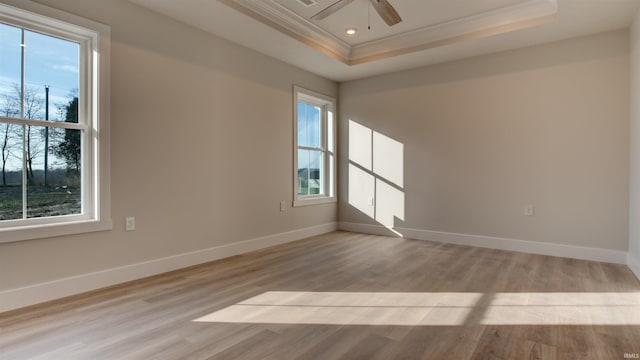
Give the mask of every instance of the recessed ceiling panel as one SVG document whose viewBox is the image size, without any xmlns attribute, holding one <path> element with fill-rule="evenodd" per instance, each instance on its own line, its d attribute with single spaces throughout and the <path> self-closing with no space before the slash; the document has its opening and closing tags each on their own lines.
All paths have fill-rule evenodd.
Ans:
<svg viewBox="0 0 640 360">
<path fill-rule="evenodd" d="M 336 2 L 336 0 L 317 0 L 317 4 L 310 6 L 305 6 L 298 0 L 272 0 L 280 5 L 314 24 L 352 46 L 358 45 L 400 34 L 485 13 L 529 2 L 526 0 L 388 0 L 402 18 L 402 22 L 393 26 L 388 26 L 377 14 L 371 5 L 369 0 L 355 0 L 335 13 L 321 20 L 311 20 L 312 16 L 322 10 Z M 345 30 L 349 28 L 357 28 L 357 33 L 353 35 L 347 35 Z"/>
<path fill-rule="evenodd" d="M 325 17 L 312 20 L 313 15 L 334 4 L 338 0 L 318 0 L 317 5 L 307 6 L 296 0 L 218 0 L 223 3 L 242 12 L 307 45 L 348 65 L 355 65 L 423 50 L 517 30 L 553 20 L 557 11 L 557 0 L 419 0 L 410 1 L 391 0 L 391 4 L 403 20 L 391 27 L 384 22 L 369 0 L 344 0 L 345 6 Z M 349 35 L 345 29 L 358 29 Z"/>
</svg>

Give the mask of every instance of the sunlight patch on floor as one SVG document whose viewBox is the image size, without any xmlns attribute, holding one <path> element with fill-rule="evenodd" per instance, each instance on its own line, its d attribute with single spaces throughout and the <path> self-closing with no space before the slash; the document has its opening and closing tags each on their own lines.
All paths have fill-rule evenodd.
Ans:
<svg viewBox="0 0 640 360">
<path fill-rule="evenodd" d="M 349 325 L 394 325 L 403 326 L 426 325 L 462 325 L 482 294 L 478 293 L 367 293 L 345 292 L 267 292 L 198 319 L 194 321 L 208 322 L 267 323 Z"/>
<path fill-rule="evenodd" d="M 574 293 L 568 292 L 556 293 L 498 293 L 494 295 L 490 305 L 486 310 L 482 323 L 490 325 L 522 325 L 526 324 L 543 325 L 633 325 L 640 324 L 640 293 L 594 293 L 580 292 Z"/>
<path fill-rule="evenodd" d="M 640 325 L 640 293 L 499 293 L 486 295 L 481 293 L 413 293 L 391 292 L 380 293 L 360 292 L 307 292 L 273 291 L 264 293 L 194 320 L 198 322 L 282 324 L 368 325 L 409 326 L 461 326 L 470 324 L 498 325 Z"/>
</svg>

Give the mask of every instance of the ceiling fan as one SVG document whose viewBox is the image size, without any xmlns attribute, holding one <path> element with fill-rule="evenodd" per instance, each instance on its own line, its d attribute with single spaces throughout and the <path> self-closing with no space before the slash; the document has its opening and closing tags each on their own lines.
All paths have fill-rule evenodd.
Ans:
<svg viewBox="0 0 640 360">
<path fill-rule="evenodd" d="M 402 19 L 393 6 L 386 0 L 369 0 L 382 19 L 390 26 L 392 26 L 402 21 Z M 310 18 L 313 20 L 321 20 L 334 13 L 355 0 L 339 0 L 317 13 Z"/>
</svg>

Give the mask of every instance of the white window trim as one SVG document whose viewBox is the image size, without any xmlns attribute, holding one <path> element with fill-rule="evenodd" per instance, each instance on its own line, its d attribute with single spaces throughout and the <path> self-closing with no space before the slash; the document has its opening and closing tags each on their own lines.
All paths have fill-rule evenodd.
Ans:
<svg viewBox="0 0 640 360">
<path fill-rule="evenodd" d="M 83 183 L 91 186 L 83 185 L 83 214 L 2 222 L 0 229 L 0 243 L 42 238 L 106 230 L 112 229 L 110 209 L 109 108 L 110 80 L 110 27 L 96 22 L 27 0 L 0 0 L 0 21 L 32 30 L 83 43 L 81 47 L 85 51 L 82 55 L 88 61 L 81 61 L 82 82 L 78 93 L 87 95 L 80 97 L 79 112 L 84 112 L 86 118 L 92 120 L 84 127 L 93 139 L 90 143 L 84 142 L 83 149 L 83 166 L 88 166 L 89 171 L 83 171 Z M 70 128 L 79 126 L 70 124 Z"/>
<path fill-rule="evenodd" d="M 326 95 L 294 85 L 293 90 L 293 128 L 294 144 L 293 151 L 294 155 L 293 170 L 293 193 L 294 196 L 293 207 L 331 203 L 337 202 L 336 191 L 336 168 L 337 154 L 336 124 L 337 120 L 336 109 L 336 99 Z M 324 156 L 324 161 L 325 169 L 324 180 L 325 194 L 321 195 L 317 195 L 299 196 L 297 191 L 298 177 L 298 102 L 299 100 L 321 106 L 323 108 L 321 121 L 323 129 L 322 134 L 322 146 L 325 150 L 325 155 L 330 154 L 333 156 L 333 165 L 330 161 L 330 156 Z M 330 151 L 328 144 L 328 135 L 333 137 L 333 152 Z M 333 113 L 333 126 L 329 127 L 328 111 Z M 328 133 L 331 128 L 331 134 Z"/>
</svg>

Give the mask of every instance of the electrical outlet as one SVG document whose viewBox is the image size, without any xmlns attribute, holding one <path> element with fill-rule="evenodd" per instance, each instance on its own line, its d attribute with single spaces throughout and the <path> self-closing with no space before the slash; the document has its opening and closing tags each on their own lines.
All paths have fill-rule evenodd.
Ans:
<svg viewBox="0 0 640 360">
<path fill-rule="evenodd" d="M 136 228 L 135 221 L 135 217 L 126 217 L 125 220 L 125 225 L 126 231 L 134 231 Z"/>
<path fill-rule="evenodd" d="M 529 204 L 528 204 L 524 206 L 524 215 L 527 216 L 534 216 L 534 209 L 533 205 Z"/>
<path fill-rule="evenodd" d="M 286 210 L 286 206 L 285 201 L 281 201 L 280 204 L 280 211 L 283 212 Z"/>
</svg>

